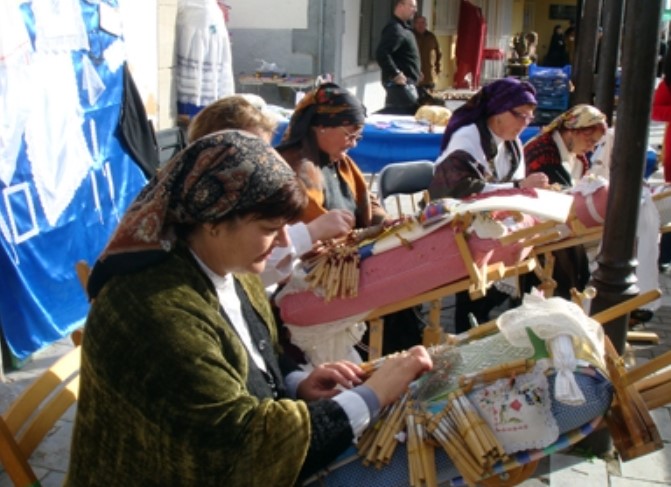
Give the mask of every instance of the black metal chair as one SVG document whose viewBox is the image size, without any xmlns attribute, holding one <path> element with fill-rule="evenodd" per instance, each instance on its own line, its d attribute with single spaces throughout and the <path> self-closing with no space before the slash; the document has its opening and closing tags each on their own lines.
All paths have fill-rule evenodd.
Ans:
<svg viewBox="0 0 671 487">
<path fill-rule="evenodd" d="M 163 129 L 156 132 L 156 142 L 159 161 L 159 168 L 163 167 L 171 158 L 186 146 L 186 142 L 184 134 L 181 128 L 177 127 L 170 127 L 172 128 Z"/>
<path fill-rule="evenodd" d="M 386 165 L 379 174 L 378 187 L 378 196 L 382 205 L 386 210 L 385 200 L 387 197 L 394 196 L 396 200 L 396 208 L 399 216 L 403 215 L 408 212 L 403 211 L 403 206 L 399 195 L 411 195 L 411 207 L 414 214 L 417 210 L 417 203 L 415 195 L 423 192 L 427 190 L 433 177 L 434 170 L 434 166 L 433 162 L 426 160 L 413 161 L 403 162 Z"/>
</svg>

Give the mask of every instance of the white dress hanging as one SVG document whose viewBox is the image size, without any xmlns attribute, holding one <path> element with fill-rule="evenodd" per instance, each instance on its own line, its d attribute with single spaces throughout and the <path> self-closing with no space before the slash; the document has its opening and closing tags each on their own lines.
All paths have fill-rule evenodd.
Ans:
<svg viewBox="0 0 671 487">
<path fill-rule="evenodd" d="M 176 34 L 176 49 L 177 63 L 175 74 L 178 102 L 191 104 L 202 107 L 220 98 L 234 93 L 235 89 L 232 71 L 232 59 L 229 35 L 220 9 L 214 0 L 179 0 L 178 7 Z"/>
<path fill-rule="evenodd" d="M 36 39 L 35 43 L 37 52 L 65 52 L 90 49 L 86 28 L 83 19 L 79 0 L 32 0 L 32 8 L 35 18 Z"/>
<path fill-rule="evenodd" d="M 0 112 L 2 116 L 0 120 L 0 181 L 9 187 L 16 169 L 16 160 L 20 149 L 25 123 L 29 113 L 32 101 L 31 88 L 31 69 L 32 47 L 19 7 L 19 3 L 15 1 L 2 1 L 0 5 Z"/>
<path fill-rule="evenodd" d="M 85 139 L 83 129 L 83 112 L 80 105 L 75 72 L 70 53 L 54 54 L 35 53 L 34 64 L 36 82 L 32 96 L 36 106 L 27 122 L 25 134 L 28 157 L 31 164 L 33 176 L 41 205 L 50 225 L 55 225 L 58 219 L 69 203 L 94 162 Z"/>
</svg>

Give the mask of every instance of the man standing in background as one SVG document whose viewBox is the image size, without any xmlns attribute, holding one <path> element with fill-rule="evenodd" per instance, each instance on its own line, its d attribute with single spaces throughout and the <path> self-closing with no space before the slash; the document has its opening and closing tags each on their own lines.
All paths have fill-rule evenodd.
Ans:
<svg viewBox="0 0 671 487">
<path fill-rule="evenodd" d="M 384 113 L 405 114 L 414 114 L 418 107 L 418 96 L 416 87 L 422 78 L 419 53 L 413 32 L 409 23 L 414 16 L 417 9 L 416 0 L 395 0 L 394 5 L 393 16 L 383 29 L 381 34 L 381 38 L 376 51 L 376 59 L 381 69 L 382 81 L 386 94 Z"/>
<path fill-rule="evenodd" d="M 441 74 L 441 60 L 442 54 L 436 37 L 433 32 L 427 30 L 427 19 L 423 16 L 417 16 L 414 20 L 414 25 L 413 29 L 420 57 L 422 79 L 419 86 L 431 90 L 435 89 L 436 81 L 435 75 Z"/>
</svg>

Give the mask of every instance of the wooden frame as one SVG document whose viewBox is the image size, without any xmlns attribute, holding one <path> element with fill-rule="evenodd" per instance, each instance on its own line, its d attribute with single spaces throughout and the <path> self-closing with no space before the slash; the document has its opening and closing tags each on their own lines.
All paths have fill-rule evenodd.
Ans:
<svg viewBox="0 0 671 487">
<path fill-rule="evenodd" d="M 77 401 L 79 385 L 80 347 L 75 345 L 75 348 L 63 356 L 31 384 L 23 392 L 0 417 L 0 460 L 11 480 L 17 486 L 22 487 L 39 483 L 36 475 L 29 463 L 30 456 L 58 420 Z"/>
</svg>

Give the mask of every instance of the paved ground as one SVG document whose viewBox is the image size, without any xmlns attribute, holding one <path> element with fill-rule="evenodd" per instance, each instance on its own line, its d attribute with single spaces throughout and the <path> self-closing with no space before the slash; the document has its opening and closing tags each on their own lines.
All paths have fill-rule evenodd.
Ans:
<svg viewBox="0 0 671 487">
<path fill-rule="evenodd" d="M 525 487 L 541 486 L 562 487 L 587 486 L 638 487 L 671 485 L 671 406 L 666 406 L 653 411 L 653 416 L 660 432 L 665 447 L 659 451 L 628 462 L 611 461 L 574 454 L 555 454 L 545 458 L 538 467 L 533 477 L 522 483 Z M 68 461 L 69 445 L 74 415 L 74 407 L 56 426 L 31 458 L 31 463 L 39 476 L 44 487 L 53 487 L 62 485 Z M 45 350 L 38 353 L 20 370 L 7 372 L 4 382 L 0 382 L 0 411 L 4 411 L 9 403 L 45 368 L 72 346 L 68 340 L 61 340 Z M 656 345 L 642 344 L 633 346 L 634 361 L 639 364 L 671 349 L 671 275 L 663 274 L 660 278 L 660 287 L 663 291 L 662 306 L 655 314 L 654 318 L 644 326 L 644 330 L 657 332 L 661 342 Z M 661 142 L 662 125 L 653 123 L 650 142 L 655 145 Z M 0 487 L 10 487 L 11 483 L 5 473 L 0 468 Z M 449 316 L 450 299 L 445 299 L 446 316 Z"/>
</svg>

